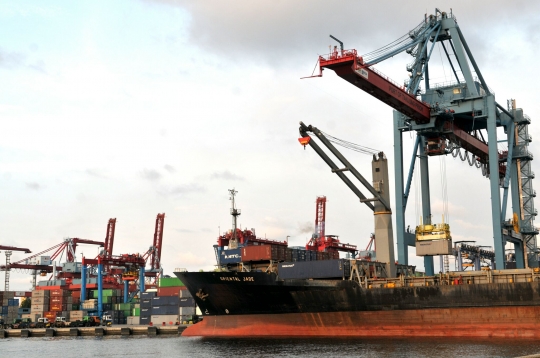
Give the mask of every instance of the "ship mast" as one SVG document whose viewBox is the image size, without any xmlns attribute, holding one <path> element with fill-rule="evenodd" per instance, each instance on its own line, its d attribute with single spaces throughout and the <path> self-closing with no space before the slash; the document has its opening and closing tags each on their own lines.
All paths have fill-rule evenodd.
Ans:
<svg viewBox="0 0 540 358">
<path fill-rule="evenodd" d="M 235 196 L 238 192 L 233 188 L 234 189 L 229 189 L 231 204 L 231 208 L 230 212 L 232 216 L 232 238 L 229 244 L 229 249 L 237 248 L 238 244 L 237 237 L 237 216 L 241 215 L 240 209 L 235 208 Z"/>
</svg>

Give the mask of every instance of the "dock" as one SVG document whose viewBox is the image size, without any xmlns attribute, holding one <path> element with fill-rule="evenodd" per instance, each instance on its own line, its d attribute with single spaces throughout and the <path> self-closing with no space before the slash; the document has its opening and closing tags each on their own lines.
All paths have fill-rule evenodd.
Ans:
<svg viewBox="0 0 540 358">
<path fill-rule="evenodd" d="M 66 337 L 89 336 L 97 337 L 104 336 L 146 336 L 150 337 L 155 336 L 179 336 L 187 327 L 187 325 L 169 326 L 134 326 L 120 325 L 122 326 L 104 327 L 77 327 L 55 328 L 12 329 L 0 329 L 0 339 L 18 337 L 22 338 L 35 337 Z"/>
</svg>

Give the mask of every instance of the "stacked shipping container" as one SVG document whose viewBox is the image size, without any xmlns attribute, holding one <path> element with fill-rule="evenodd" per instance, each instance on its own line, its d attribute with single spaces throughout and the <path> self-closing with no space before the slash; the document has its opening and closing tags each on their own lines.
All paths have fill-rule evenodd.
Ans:
<svg viewBox="0 0 540 358">
<path fill-rule="evenodd" d="M 158 289 L 154 292 L 148 291 L 141 294 L 140 309 L 140 318 L 139 323 L 143 325 L 149 324 L 158 325 L 175 325 L 185 321 L 192 321 L 192 316 L 195 315 L 195 302 L 181 281 L 177 278 L 161 278 L 158 283 Z"/>
<path fill-rule="evenodd" d="M 7 322 L 11 323 L 14 319 L 18 318 L 19 299 L 15 299 L 15 292 L 11 291 L 4 292 L 0 292 L 1 296 L 0 295 L 2 305 L 0 312 L 0 316 Z"/>
<path fill-rule="evenodd" d="M 282 245 L 250 245 L 235 249 L 224 250 L 220 249 L 218 255 L 220 265 L 234 264 L 242 262 L 272 261 L 286 261 L 290 262 L 309 261 L 330 260 L 339 258 L 339 252 L 323 252 L 311 250 L 306 250 L 302 248 L 288 248 Z"/>
</svg>

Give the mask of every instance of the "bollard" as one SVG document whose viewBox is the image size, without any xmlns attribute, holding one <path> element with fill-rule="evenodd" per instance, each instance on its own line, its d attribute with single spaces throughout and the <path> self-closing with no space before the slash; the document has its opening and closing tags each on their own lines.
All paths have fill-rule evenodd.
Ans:
<svg viewBox="0 0 540 358">
<path fill-rule="evenodd" d="M 147 330 L 148 336 L 157 336 L 158 332 L 157 333 L 157 328 L 152 326 L 151 326 L 149 327 L 148 328 L 148 332 Z"/>
<path fill-rule="evenodd" d="M 21 337 L 30 337 L 30 331 L 27 329 L 21 329 Z"/>
<path fill-rule="evenodd" d="M 56 332 L 55 329 L 49 328 L 48 327 L 45 331 L 45 337 L 54 337 Z"/>
</svg>

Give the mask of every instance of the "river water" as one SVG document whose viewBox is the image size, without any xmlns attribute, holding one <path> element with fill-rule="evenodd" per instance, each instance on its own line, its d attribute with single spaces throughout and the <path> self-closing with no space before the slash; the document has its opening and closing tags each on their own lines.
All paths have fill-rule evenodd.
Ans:
<svg viewBox="0 0 540 358">
<path fill-rule="evenodd" d="M 0 358 L 10 357 L 81 357 L 103 358 L 122 357 L 194 357 L 198 358 L 221 357 L 330 357 L 450 357 L 516 357 L 540 353 L 540 342 L 491 339 L 485 340 L 439 339 L 300 339 L 217 339 L 176 337 L 115 337 L 88 337 L 16 338 L 0 339 Z"/>
</svg>

